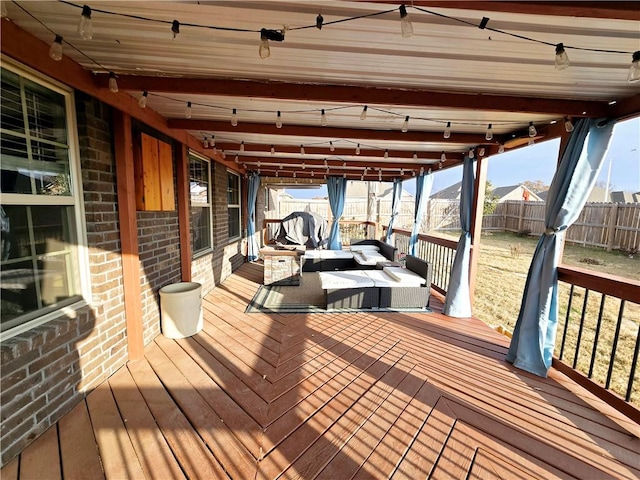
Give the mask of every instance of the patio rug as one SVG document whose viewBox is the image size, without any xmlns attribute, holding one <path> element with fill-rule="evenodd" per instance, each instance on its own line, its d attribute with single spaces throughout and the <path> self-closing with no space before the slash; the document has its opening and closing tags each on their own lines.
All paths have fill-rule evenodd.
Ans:
<svg viewBox="0 0 640 480">
<path fill-rule="evenodd" d="M 320 278 L 318 272 L 304 272 L 299 286 L 287 286 L 261 285 L 246 309 L 246 313 L 256 313 L 260 312 L 275 313 L 349 313 L 366 311 L 367 312 L 419 312 L 426 313 L 432 311 L 428 308 L 380 309 L 333 309 L 327 310 L 325 294 L 321 287 Z"/>
</svg>

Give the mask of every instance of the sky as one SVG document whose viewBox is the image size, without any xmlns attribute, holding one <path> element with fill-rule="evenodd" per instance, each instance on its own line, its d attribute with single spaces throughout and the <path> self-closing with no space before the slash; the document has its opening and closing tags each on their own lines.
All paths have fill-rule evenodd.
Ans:
<svg viewBox="0 0 640 480">
<path fill-rule="evenodd" d="M 556 139 L 493 156 L 489 159 L 487 177 L 494 188 L 519 184 L 525 181 L 541 180 L 546 186 L 551 183 L 557 162 L 559 139 Z M 622 190 L 634 192 L 640 192 L 640 117 L 634 119 L 620 122 L 615 126 L 612 139 L 597 181 L 605 185 L 608 177 L 611 191 Z M 462 167 L 458 167 L 435 172 L 432 194 L 462 180 Z M 287 189 L 295 198 L 308 198 L 327 195 L 325 185 L 321 188 L 302 190 Z M 404 188 L 411 193 L 415 193 L 415 179 L 404 181 Z"/>
</svg>

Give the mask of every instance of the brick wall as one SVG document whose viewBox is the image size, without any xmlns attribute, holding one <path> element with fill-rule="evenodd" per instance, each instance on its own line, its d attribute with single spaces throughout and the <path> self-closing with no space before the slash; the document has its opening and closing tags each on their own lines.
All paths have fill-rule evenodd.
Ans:
<svg viewBox="0 0 640 480">
<path fill-rule="evenodd" d="M 50 322 L 7 340 L 0 345 L 2 368 L 2 393 L 0 399 L 2 406 L 2 420 L 0 428 L 2 439 L 0 463 L 5 464 L 29 443 L 64 415 L 91 389 L 107 378 L 125 363 L 127 357 L 121 263 L 119 253 L 119 231 L 116 206 L 115 173 L 110 126 L 110 109 L 99 102 L 84 95 L 76 94 L 76 101 L 84 202 L 92 292 L 91 305 L 59 316 Z"/>
</svg>

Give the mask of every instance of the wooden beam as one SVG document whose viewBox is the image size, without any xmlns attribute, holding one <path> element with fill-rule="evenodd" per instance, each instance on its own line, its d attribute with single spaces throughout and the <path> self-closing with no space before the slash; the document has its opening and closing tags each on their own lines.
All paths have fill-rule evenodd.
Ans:
<svg viewBox="0 0 640 480">
<path fill-rule="evenodd" d="M 359 105 L 391 105 L 413 107 L 430 107 L 475 110 L 517 112 L 597 117 L 605 115 L 608 106 L 606 102 L 541 98 L 536 97 L 459 93 L 427 90 L 369 87 L 350 85 L 326 85 L 249 80 L 205 78 L 179 78 L 129 75 L 118 75 L 118 83 L 121 89 L 126 90 L 172 93 L 193 94 L 309 101 L 339 103 L 347 103 Z M 97 82 L 105 89 L 108 84 L 108 75 L 100 75 Z"/>
<path fill-rule="evenodd" d="M 48 53 L 50 46 L 37 38 L 7 19 L 2 19 L 0 32 L 1 36 L 0 46 L 2 53 L 15 60 L 64 84 L 88 94 L 106 104 L 140 121 L 179 142 L 185 144 L 191 149 L 211 158 L 211 152 L 205 151 L 201 142 L 193 136 L 182 130 L 175 130 L 168 127 L 166 119 L 150 108 L 140 108 L 135 98 L 124 92 L 113 93 L 107 88 L 99 87 L 93 74 L 65 55 L 59 63 L 51 59 Z M 216 155 L 213 159 L 229 168 L 244 173 L 232 162 L 225 161 Z"/>
<path fill-rule="evenodd" d="M 425 7 L 470 10 L 485 12 L 500 12 L 554 16 L 597 18 L 640 21 L 640 8 L 637 2 L 590 1 L 477 1 L 439 0 L 413 0 L 409 2 L 405 0 L 364 0 L 370 3 L 399 4 L 408 4 L 419 7 Z"/>
<path fill-rule="evenodd" d="M 446 141 L 441 132 L 412 131 L 404 132 L 397 130 L 378 130 L 332 127 L 322 127 L 295 125 L 288 125 L 282 128 L 277 128 L 274 124 L 252 123 L 243 122 L 234 127 L 227 121 L 188 119 L 168 119 L 169 128 L 189 130 L 211 131 L 223 133 L 257 133 L 265 135 L 337 138 L 351 138 L 365 140 L 382 140 L 404 142 L 426 142 L 449 143 L 453 145 L 483 145 L 498 144 L 503 139 L 496 135 L 492 141 L 487 141 L 484 134 L 452 133 L 451 138 Z"/>
<path fill-rule="evenodd" d="M 367 167 L 371 170 L 385 169 L 386 170 L 397 170 L 404 169 L 409 171 L 414 170 L 419 170 L 422 166 L 426 170 L 430 168 L 434 169 L 438 169 L 438 163 L 428 163 L 423 159 L 416 161 L 399 163 L 363 161 L 355 161 L 351 159 L 337 160 L 327 160 L 326 167 L 324 160 L 316 159 L 307 159 L 303 157 L 289 158 L 276 158 L 267 156 L 265 157 L 239 157 L 239 164 L 245 164 L 251 169 L 256 169 L 258 162 L 265 169 L 269 169 L 278 168 L 281 164 L 284 169 L 291 168 L 302 170 L 303 164 L 306 169 L 314 169 L 318 171 L 326 170 L 327 167 L 331 169 L 342 169 L 348 171 L 357 168 L 363 169 Z M 346 168 L 342 167 L 346 163 Z"/>
<path fill-rule="evenodd" d="M 118 203 L 118 212 L 120 231 L 124 300 L 129 360 L 136 360 L 144 357 L 140 271 L 136 207 L 133 144 L 131 129 L 131 116 L 114 109 L 113 116 L 115 161 Z"/>
<path fill-rule="evenodd" d="M 620 120 L 622 120 L 635 117 L 640 116 L 640 94 L 619 100 L 614 105 L 610 105 L 610 112 L 608 116 Z"/>
<path fill-rule="evenodd" d="M 180 143 L 176 150 L 177 155 L 176 162 L 176 176 L 177 186 L 179 229 L 180 246 L 181 268 L 181 277 L 183 282 L 190 282 L 192 275 L 191 268 L 192 262 L 190 217 L 189 206 L 189 197 L 190 193 L 189 184 L 189 164 L 188 149 L 186 145 Z"/>
<path fill-rule="evenodd" d="M 486 158 L 481 158 L 476 161 L 476 171 L 474 189 L 473 207 L 471 222 L 471 228 L 472 246 L 470 254 L 470 267 L 469 272 L 470 292 L 470 296 L 472 307 L 474 302 L 474 294 L 477 281 L 478 263 L 479 262 L 482 224 L 485 193 L 485 186 L 487 177 L 488 163 Z"/>
</svg>

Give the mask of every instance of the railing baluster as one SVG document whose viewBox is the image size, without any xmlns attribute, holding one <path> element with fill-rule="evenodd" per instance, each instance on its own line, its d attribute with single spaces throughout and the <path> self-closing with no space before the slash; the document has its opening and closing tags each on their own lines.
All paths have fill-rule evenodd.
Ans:
<svg viewBox="0 0 640 480">
<path fill-rule="evenodd" d="M 572 367 L 575 369 L 577 365 L 577 361 L 578 359 L 582 336 L 584 324 L 588 303 L 589 289 L 585 289 L 583 305 L 580 321 L 574 356 L 573 363 Z"/>
<path fill-rule="evenodd" d="M 575 285 L 571 284 L 568 301 L 567 311 L 563 333 L 559 358 L 561 361 L 563 358 L 564 350 L 567 334 L 568 326 L 569 322 L 573 296 L 574 286 Z"/>
<path fill-rule="evenodd" d="M 639 323 L 638 330 L 636 337 L 636 340 L 634 352 L 627 388 L 625 399 L 628 402 L 630 402 L 632 393 L 632 389 L 635 378 L 635 374 L 640 347 L 640 325 Z"/>
<path fill-rule="evenodd" d="M 596 329 L 594 335 L 594 344 L 593 346 L 588 375 L 589 378 L 592 378 L 596 355 L 599 337 L 604 308 L 606 298 L 606 294 L 602 294 L 599 312 L 597 322 Z"/>
<path fill-rule="evenodd" d="M 615 357 L 620 330 L 622 321 L 625 302 L 625 299 L 621 300 L 618 318 L 611 351 L 607 376 L 605 386 L 606 389 L 609 389 L 612 374 L 615 360 Z"/>
</svg>

